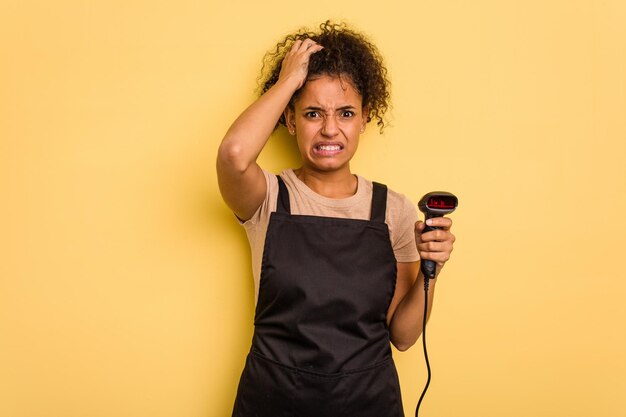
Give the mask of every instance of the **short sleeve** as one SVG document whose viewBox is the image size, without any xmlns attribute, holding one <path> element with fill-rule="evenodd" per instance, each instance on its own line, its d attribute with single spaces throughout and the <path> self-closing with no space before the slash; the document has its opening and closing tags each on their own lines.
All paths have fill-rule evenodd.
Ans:
<svg viewBox="0 0 626 417">
<path fill-rule="evenodd" d="M 418 219 L 417 211 L 414 205 L 403 195 L 400 194 L 390 195 L 389 204 L 388 218 L 390 225 L 390 234 L 392 246 L 397 262 L 414 262 L 419 260 L 419 254 L 417 250 L 415 238 L 415 224 Z"/>
<path fill-rule="evenodd" d="M 268 219 L 271 211 L 275 211 L 276 199 L 278 191 L 278 183 L 275 175 L 263 170 L 266 183 L 266 194 L 262 203 L 250 219 L 246 221 L 242 221 L 238 219 L 240 224 L 241 224 L 246 228 L 255 226 L 264 219 Z"/>
</svg>

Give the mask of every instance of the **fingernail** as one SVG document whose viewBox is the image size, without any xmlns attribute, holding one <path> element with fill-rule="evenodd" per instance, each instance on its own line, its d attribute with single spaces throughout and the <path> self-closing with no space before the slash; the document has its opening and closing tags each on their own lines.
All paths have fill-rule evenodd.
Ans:
<svg viewBox="0 0 626 417">
<path fill-rule="evenodd" d="M 428 219 L 424 222 L 429 226 L 432 226 L 432 219 Z"/>
</svg>

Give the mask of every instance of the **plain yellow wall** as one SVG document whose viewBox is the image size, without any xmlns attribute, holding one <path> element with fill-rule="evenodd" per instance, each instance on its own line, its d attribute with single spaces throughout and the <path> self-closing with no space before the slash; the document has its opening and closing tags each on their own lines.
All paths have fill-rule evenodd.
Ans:
<svg viewBox="0 0 626 417">
<path fill-rule="evenodd" d="M 626 385 L 626 275 L 623 268 L 626 228 L 626 5 L 623 1 L 537 0 L 358 2 L 216 1 L 18 1 L 4 0 L 0 7 L 0 417 L 228 417 L 252 332 L 253 289 L 245 235 L 219 197 L 214 169 L 217 146 L 230 123 L 252 99 L 262 55 L 286 32 L 330 18 L 349 22 L 370 35 L 386 57 L 393 85 L 392 125 L 382 136 L 370 125 L 352 167 L 356 173 L 386 183 L 417 201 L 424 192 L 445 188 L 461 198 L 453 227 L 458 239 L 452 259 L 442 275 L 428 335 L 433 381 L 422 408 L 424 416 L 469 417 L 612 417 L 624 414 Z M 396 353 L 407 416 L 412 414 L 426 377 L 420 344 L 406 353 Z M 278 130 L 260 160 L 272 172 L 297 164 L 295 149 L 286 133 Z"/>
</svg>

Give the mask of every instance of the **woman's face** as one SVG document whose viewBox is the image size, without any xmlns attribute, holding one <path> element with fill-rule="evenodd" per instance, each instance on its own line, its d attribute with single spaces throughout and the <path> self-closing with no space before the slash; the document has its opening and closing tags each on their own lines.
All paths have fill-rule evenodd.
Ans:
<svg viewBox="0 0 626 417">
<path fill-rule="evenodd" d="M 349 170 L 349 162 L 356 151 L 360 135 L 365 129 L 366 119 L 362 105 L 362 97 L 355 89 L 349 79 L 324 75 L 307 81 L 294 104 L 294 109 L 286 109 L 286 116 L 287 126 L 291 133 L 295 133 L 305 168 L 326 172 L 344 169 Z"/>
</svg>

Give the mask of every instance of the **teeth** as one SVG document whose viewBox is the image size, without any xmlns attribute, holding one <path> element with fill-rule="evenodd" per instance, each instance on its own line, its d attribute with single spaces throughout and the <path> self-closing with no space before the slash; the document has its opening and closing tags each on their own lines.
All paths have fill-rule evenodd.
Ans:
<svg viewBox="0 0 626 417">
<path fill-rule="evenodd" d="M 340 146 L 338 145 L 320 145 L 319 148 L 320 150 L 325 151 L 335 151 L 340 150 Z"/>
</svg>

